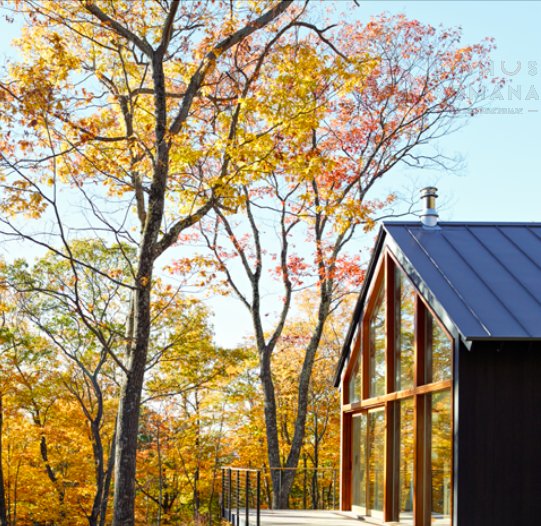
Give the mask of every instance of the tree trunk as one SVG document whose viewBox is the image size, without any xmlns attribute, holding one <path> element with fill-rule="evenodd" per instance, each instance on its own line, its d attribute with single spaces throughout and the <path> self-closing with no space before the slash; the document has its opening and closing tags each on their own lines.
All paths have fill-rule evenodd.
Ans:
<svg viewBox="0 0 541 526">
<path fill-rule="evenodd" d="M 49 461 L 47 440 L 44 431 L 44 427 L 42 423 L 40 423 L 41 430 L 40 447 L 40 451 L 43 462 L 45 466 L 46 472 L 57 493 L 58 503 L 59 509 L 58 514 L 60 524 L 64 524 L 64 520 L 66 516 L 65 508 L 64 504 L 65 500 L 65 490 L 62 481 L 59 481 L 57 475 L 54 471 Z"/>
<path fill-rule="evenodd" d="M 98 526 L 100 520 L 101 508 L 105 482 L 105 478 L 106 474 L 104 470 L 104 454 L 103 445 L 100 432 L 103 413 L 103 399 L 101 389 L 95 377 L 92 380 L 92 384 L 96 397 L 98 407 L 96 416 L 90 419 L 90 424 L 92 439 L 92 444 L 94 460 L 96 484 L 96 490 L 91 513 L 88 517 L 89 526 Z"/>
<path fill-rule="evenodd" d="M 163 505 L 163 496 L 164 476 L 162 464 L 161 444 L 161 440 L 160 431 L 161 422 L 158 422 L 157 427 L 157 453 L 158 461 L 159 483 L 158 510 L 157 521 L 157 526 L 161 526 L 161 522 Z"/>
<path fill-rule="evenodd" d="M 196 466 L 194 474 L 193 494 L 194 516 L 194 521 L 197 525 L 200 515 L 200 491 L 199 487 L 200 469 L 200 429 L 201 425 L 198 391 L 196 387 L 194 394 L 195 399 L 196 423 L 195 452 L 197 460 L 196 461 Z"/>
<path fill-rule="evenodd" d="M 141 399 L 150 333 L 151 321 L 151 288 L 156 244 L 162 222 L 164 210 L 164 200 L 169 163 L 169 146 L 166 139 L 167 127 L 167 118 L 164 76 L 162 58 L 159 54 L 155 54 L 152 59 L 154 92 L 156 149 L 156 157 L 153 177 L 148 199 L 148 206 L 138 258 L 138 265 L 136 277 L 134 329 L 133 347 L 129 342 L 130 352 L 125 380 L 121 392 L 116 434 L 115 461 L 115 481 L 113 526 L 134 526 L 135 488 L 137 441 Z"/>
<path fill-rule="evenodd" d="M 318 323 L 306 348 L 304 360 L 299 379 L 298 396 L 298 405 L 293 438 L 287 459 L 283 467 L 280 458 L 275 393 L 270 364 L 270 352 L 262 353 L 260 376 L 263 388 L 264 396 L 265 421 L 267 434 L 267 448 L 273 488 L 273 509 L 287 509 L 291 490 L 300 458 L 301 449 L 304 440 L 308 405 L 308 397 L 310 381 L 315 357 L 323 332 L 325 322 L 328 316 L 331 304 L 329 295 L 323 292 L 321 302 L 318 311 Z M 326 287 L 329 283 L 324 283 L 321 287 Z M 288 468 L 282 471 L 281 467 Z"/>
<path fill-rule="evenodd" d="M 107 470 L 105 474 L 105 481 L 103 487 L 103 492 L 101 496 L 100 511 L 100 517 L 99 526 L 105 526 L 105 522 L 106 518 L 112 478 L 114 468 L 116 436 L 114 435 L 111 442 L 107 467 Z"/>
<path fill-rule="evenodd" d="M 163 186 L 161 192 L 154 189 L 154 200 L 149 206 L 148 220 L 145 229 L 136 280 L 138 287 L 135 292 L 135 314 L 134 343 L 129 356 L 126 377 L 121 390 L 116 433 L 115 454 L 115 478 L 113 526 L 134 526 L 136 462 L 138 431 L 141 401 L 151 324 L 150 301 L 150 289 L 154 260 L 152 256 L 153 245 L 158 233 L 163 213 Z"/>
<path fill-rule="evenodd" d="M 115 470 L 114 511 L 113 526 L 134 526 L 135 492 L 136 461 L 138 430 L 140 411 L 140 404 L 143 385 L 150 323 L 149 308 L 140 313 L 144 319 L 138 325 L 139 336 L 136 341 L 130 361 L 127 377 L 122 387 L 119 408 L 119 415 L 116 433 L 117 437 L 115 448 Z M 144 323 L 146 317 L 148 323 Z M 144 305 L 144 300 L 140 302 Z"/>
<path fill-rule="evenodd" d="M 7 513 L 7 509 L 6 504 L 4 483 L 3 468 L 3 460 L 2 456 L 3 451 L 2 446 L 3 424 L 3 397 L 0 392 L 0 526 L 8 526 Z"/>
<path fill-rule="evenodd" d="M 267 440 L 267 454 L 269 461 L 269 465 L 273 491 L 272 492 L 272 509 L 281 509 L 285 507 L 281 498 L 282 477 L 281 470 L 282 466 L 280 458 L 277 419 L 277 413 L 274 384 L 273 382 L 270 364 L 270 352 L 266 349 L 261 353 L 260 378 L 263 387 L 264 399 L 264 412 Z"/>
</svg>

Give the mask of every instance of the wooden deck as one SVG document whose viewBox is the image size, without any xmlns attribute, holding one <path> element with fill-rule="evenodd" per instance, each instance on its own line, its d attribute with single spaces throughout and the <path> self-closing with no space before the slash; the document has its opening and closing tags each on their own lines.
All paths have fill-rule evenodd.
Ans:
<svg viewBox="0 0 541 526">
<path fill-rule="evenodd" d="M 261 510 L 261 526 L 298 526 L 302 525 L 321 526 L 354 526 L 360 522 L 339 513 L 330 511 L 294 510 Z M 250 525 L 255 524 L 255 520 L 250 522 Z"/>
</svg>

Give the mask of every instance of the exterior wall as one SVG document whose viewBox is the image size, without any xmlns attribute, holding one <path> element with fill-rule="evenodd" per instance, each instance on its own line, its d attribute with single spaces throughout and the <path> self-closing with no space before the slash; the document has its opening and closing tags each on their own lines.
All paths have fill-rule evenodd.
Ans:
<svg viewBox="0 0 541 526">
<path fill-rule="evenodd" d="M 499 344 L 475 343 L 471 351 L 461 348 L 459 358 L 458 429 L 455 429 L 457 444 L 456 514 L 458 526 L 524 526 L 541 523 L 541 342 L 529 343 L 508 342 Z"/>
</svg>

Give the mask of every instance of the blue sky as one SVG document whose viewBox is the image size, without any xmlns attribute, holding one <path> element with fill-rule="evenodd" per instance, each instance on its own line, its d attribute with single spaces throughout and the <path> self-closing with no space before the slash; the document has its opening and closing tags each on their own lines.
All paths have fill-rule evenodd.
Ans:
<svg viewBox="0 0 541 526">
<path fill-rule="evenodd" d="M 495 38 L 497 47 L 494 53 L 494 74 L 505 78 L 509 85 L 503 90 L 504 100 L 492 100 L 492 106 L 500 111 L 522 111 L 516 114 L 495 113 L 476 116 L 463 128 L 441 141 L 440 145 L 446 152 L 461 154 L 466 165 L 457 175 L 437 173 L 421 174 L 396 174 L 406 186 L 435 182 L 445 203 L 441 216 L 442 220 L 517 221 L 541 221 L 541 208 L 540 204 L 541 182 L 540 156 L 541 152 L 541 101 L 534 96 L 541 97 L 541 38 L 539 28 L 541 17 L 541 2 L 531 1 L 400 1 L 365 1 L 354 11 L 362 21 L 385 10 L 390 13 L 404 12 L 408 17 L 435 25 L 462 26 L 465 44 L 474 43 L 487 36 Z M 521 88 L 521 99 L 508 93 L 509 86 L 516 91 Z"/>
</svg>

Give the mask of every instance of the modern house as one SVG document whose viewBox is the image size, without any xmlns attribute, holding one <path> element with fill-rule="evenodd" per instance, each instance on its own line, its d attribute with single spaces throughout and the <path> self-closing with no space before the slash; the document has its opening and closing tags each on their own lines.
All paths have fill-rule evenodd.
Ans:
<svg viewBox="0 0 541 526">
<path fill-rule="evenodd" d="M 335 384 L 342 392 L 341 508 L 367 521 L 420 526 L 521 526 L 541 524 L 541 223 L 473 223 L 439 222 L 435 208 L 436 188 L 423 189 L 426 207 L 420 222 L 389 222 L 382 225 L 336 372 Z"/>
</svg>

